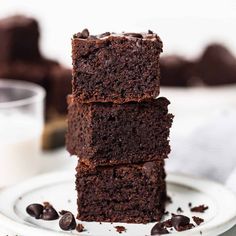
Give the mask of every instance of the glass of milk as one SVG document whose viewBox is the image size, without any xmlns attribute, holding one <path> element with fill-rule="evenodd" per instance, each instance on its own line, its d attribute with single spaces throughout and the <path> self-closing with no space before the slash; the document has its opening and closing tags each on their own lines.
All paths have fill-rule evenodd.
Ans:
<svg viewBox="0 0 236 236">
<path fill-rule="evenodd" d="M 40 169 L 41 138 L 44 124 L 44 103 L 45 93 L 44 89 L 39 86 L 32 83 L 5 79 L 0 79 L 0 188 L 6 186 L 14 184 L 38 173 Z"/>
</svg>

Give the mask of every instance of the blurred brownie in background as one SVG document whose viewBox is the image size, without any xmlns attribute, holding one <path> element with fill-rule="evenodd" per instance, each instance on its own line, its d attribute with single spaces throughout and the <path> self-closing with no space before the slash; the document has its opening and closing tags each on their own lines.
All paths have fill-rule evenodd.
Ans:
<svg viewBox="0 0 236 236">
<path fill-rule="evenodd" d="M 198 62 L 197 71 L 198 69 L 198 75 L 203 81 L 206 85 L 220 85 L 227 84 L 236 83 L 236 59 L 232 53 L 224 46 L 220 44 L 210 44 L 204 51 Z"/>
<path fill-rule="evenodd" d="M 48 78 L 50 70 L 53 66 L 59 65 L 56 61 L 52 61 L 44 59 L 42 59 L 36 63 L 28 61 L 30 62 L 21 61 L 19 60 L 14 62 L 8 63 L 0 63 L 0 77 L 3 78 L 11 79 L 16 80 L 21 80 L 29 82 L 35 83 L 42 86 L 47 90 L 48 86 Z"/>
<path fill-rule="evenodd" d="M 195 67 L 196 67 L 194 61 L 191 61 L 177 55 L 170 55 L 168 56 L 160 57 L 160 61 L 161 81 L 161 85 L 164 86 L 170 86 L 183 87 L 195 85 L 197 82 Z"/>
<path fill-rule="evenodd" d="M 13 15 L 15 16 L 8 17 L 0 20 L 0 62 L 9 62 L 21 60 L 34 61 L 40 60 L 41 56 L 39 48 L 39 27 L 37 22 L 35 19 L 21 15 Z"/>
<path fill-rule="evenodd" d="M 67 108 L 66 96 L 71 92 L 71 70 L 60 65 L 57 61 L 48 59 L 41 55 L 39 47 L 39 41 L 40 35 L 38 23 L 35 19 L 21 15 L 16 15 L 0 20 L 0 78 L 19 80 L 35 83 L 43 87 L 47 91 L 46 102 L 46 120 L 47 122 L 42 146 L 48 149 L 57 147 L 65 144 L 64 138 L 66 127 L 66 116 Z"/>
</svg>

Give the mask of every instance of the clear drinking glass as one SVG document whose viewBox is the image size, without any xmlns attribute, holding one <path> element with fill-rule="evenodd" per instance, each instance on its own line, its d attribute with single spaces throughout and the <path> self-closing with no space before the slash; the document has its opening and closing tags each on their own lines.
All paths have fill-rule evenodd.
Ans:
<svg viewBox="0 0 236 236">
<path fill-rule="evenodd" d="M 41 138 L 44 124 L 44 103 L 45 93 L 44 89 L 39 86 L 32 83 L 4 79 L 0 79 L 0 187 L 2 187 L 16 183 L 37 173 L 40 169 Z"/>
</svg>

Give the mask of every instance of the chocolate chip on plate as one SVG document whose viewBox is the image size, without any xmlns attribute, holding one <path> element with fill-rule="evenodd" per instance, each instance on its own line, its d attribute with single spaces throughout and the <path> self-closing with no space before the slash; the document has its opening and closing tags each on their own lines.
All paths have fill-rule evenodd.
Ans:
<svg viewBox="0 0 236 236">
<path fill-rule="evenodd" d="M 182 215 L 173 215 L 171 219 L 171 220 L 173 226 L 177 231 L 181 231 L 193 228 L 193 226 L 194 225 L 190 224 L 190 218 L 186 216 Z"/>
<path fill-rule="evenodd" d="M 177 210 L 178 213 L 183 213 L 183 211 L 181 207 L 178 207 Z"/>
<path fill-rule="evenodd" d="M 35 203 L 33 204 L 29 204 L 31 205 L 27 206 L 26 211 L 28 214 L 36 219 L 39 219 L 42 213 L 43 213 L 43 209 L 44 209 L 43 205 Z"/>
<path fill-rule="evenodd" d="M 151 230 L 151 235 L 156 235 L 169 234 L 169 232 L 162 223 L 158 222 L 160 223 L 155 224 L 153 228 Z"/>
<path fill-rule="evenodd" d="M 76 222 L 74 217 L 72 213 L 68 212 L 66 213 L 62 216 L 62 217 L 59 222 L 59 225 L 61 229 L 66 231 L 70 230 L 74 230 L 76 227 Z"/>
<path fill-rule="evenodd" d="M 57 212 L 53 207 L 53 206 L 49 204 L 45 204 L 41 217 L 42 220 L 51 221 L 51 220 L 55 220 L 59 218 L 59 216 Z"/>
</svg>

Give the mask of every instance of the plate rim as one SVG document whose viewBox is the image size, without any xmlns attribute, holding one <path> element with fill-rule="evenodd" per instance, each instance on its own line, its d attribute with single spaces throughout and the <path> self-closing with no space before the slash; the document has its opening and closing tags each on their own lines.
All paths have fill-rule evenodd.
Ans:
<svg viewBox="0 0 236 236">
<path fill-rule="evenodd" d="M 177 184 L 195 189 L 201 192 L 207 193 L 211 192 L 209 188 L 205 188 L 204 192 L 202 186 L 208 185 L 220 190 L 222 195 L 223 192 L 233 204 L 232 208 L 235 209 L 228 212 L 227 218 L 222 221 L 219 215 L 218 215 L 211 221 L 207 224 L 201 225 L 195 228 L 190 231 L 184 231 L 180 233 L 172 233 L 173 236 L 177 235 L 186 236 L 191 232 L 191 235 L 199 235 L 200 231 L 204 231 L 204 235 L 206 235 L 205 233 L 212 235 L 216 234 L 216 229 L 218 234 L 224 233 L 231 228 L 236 224 L 236 195 L 222 184 L 203 178 L 181 173 L 167 172 L 167 183 Z M 65 171 L 58 172 L 53 172 L 40 175 L 27 180 L 17 185 L 4 189 L 0 191 L 0 200 L 6 195 L 13 193 L 20 192 L 26 192 L 27 189 L 33 189 L 29 186 L 35 186 L 32 188 L 36 188 L 45 185 L 45 181 L 47 184 L 54 183 L 58 183 L 62 181 L 67 181 L 72 179 L 71 172 Z M 49 236 L 68 235 L 68 232 L 58 232 L 48 231 L 47 229 L 39 228 L 35 227 L 15 221 L 3 213 L 0 208 L 0 225 L 12 231 L 12 228 L 17 229 L 17 233 L 21 234 L 25 234 L 25 232 L 30 235 L 40 235 Z M 229 205 L 227 201 L 223 204 Z M 79 236 L 86 236 L 80 233 Z M 214 225 L 215 220 L 218 224 Z M 189 184 L 194 181 L 193 185 Z M 13 198 L 16 199 L 17 197 Z"/>
</svg>

